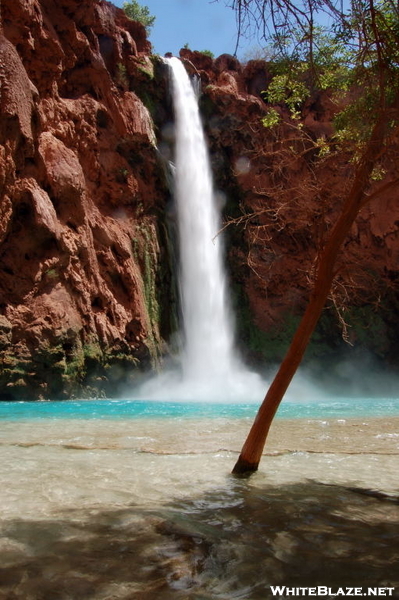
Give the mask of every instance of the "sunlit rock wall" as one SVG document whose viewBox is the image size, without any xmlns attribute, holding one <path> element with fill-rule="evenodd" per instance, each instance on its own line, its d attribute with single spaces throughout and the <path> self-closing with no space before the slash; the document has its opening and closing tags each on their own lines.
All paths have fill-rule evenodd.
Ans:
<svg viewBox="0 0 399 600">
<path fill-rule="evenodd" d="M 0 399 L 29 398 L 60 398 L 84 394 L 117 393 L 129 386 L 138 372 L 158 361 L 162 337 L 169 336 L 167 318 L 162 318 L 162 293 L 169 288 L 166 231 L 162 216 L 168 193 L 158 158 L 152 116 L 142 100 L 154 77 L 154 66 L 149 57 L 150 48 L 143 26 L 127 19 L 122 11 L 101 0 L 3 0 L 1 5 L 2 29 L 0 35 L 1 97 L 0 104 Z"/>
</svg>

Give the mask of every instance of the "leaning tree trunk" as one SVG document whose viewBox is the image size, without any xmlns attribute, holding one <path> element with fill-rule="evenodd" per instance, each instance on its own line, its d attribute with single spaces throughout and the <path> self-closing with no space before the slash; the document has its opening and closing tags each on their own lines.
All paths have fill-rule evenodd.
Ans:
<svg viewBox="0 0 399 600">
<path fill-rule="evenodd" d="M 315 282 L 306 310 L 295 333 L 289 348 L 257 414 L 256 418 L 245 442 L 238 460 L 233 469 L 233 473 L 239 475 L 249 474 L 256 471 L 258 467 L 271 423 L 282 399 L 301 361 L 329 294 L 334 277 L 334 265 L 340 249 L 357 215 L 367 199 L 365 195 L 373 169 L 380 155 L 387 148 L 383 148 L 387 120 L 387 113 L 383 110 L 373 129 L 370 139 L 357 169 L 354 181 L 348 196 L 344 203 L 341 214 L 331 231 L 328 241 L 319 256 Z"/>
</svg>

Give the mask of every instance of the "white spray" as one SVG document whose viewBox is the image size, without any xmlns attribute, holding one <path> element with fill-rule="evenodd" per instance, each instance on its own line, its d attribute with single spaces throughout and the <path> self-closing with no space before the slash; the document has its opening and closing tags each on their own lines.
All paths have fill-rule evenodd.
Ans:
<svg viewBox="0 0 399 600">
<path fill-rule="evenodd" d="M 208 155 L 196 97 L 189 78 L 181 61 L 173 57 L 170 61 L 173 78 L 173 89 L 175 113 L 175 136 L 176 140 L 175 161 L 175 199 L 177 206 L 179 239 L 180 243 L 180 287 L 183 322 L 184 341 L 183 368 L 184 377 L 200 381 L 206 372 L 207 377 L 230 374 L 235 362 L 233 333 L 226 295 L 226 284 L 223 263 L 221 236 L 217 234 L 220 227 L 219 211 L 217 210 Z"/>
<path fill-rule="evenodd" d="M 195 92 L 182 62 L 175 57 L 168 60 L 172 73 L 175 116 L 175 198 L 178 220 L 180 269 L 179 278 L 183 325 L 183 346 L 180 359 L 181 373 L 169 372 L 163 374 L 143 387 L 141 395 L 155 398 L 212 400 L 223 399 L 249 399 L 253 395 L 258 401 L 262 396 L 266 386 L 258 376 L 243 367 L 235 352 L 233 327 L 227 295 L 226 277 L 223 262 L 222 238 L 218 233 L 220 226 L 218 203 L 214 192 L 209 158 Z"/>
</svg>

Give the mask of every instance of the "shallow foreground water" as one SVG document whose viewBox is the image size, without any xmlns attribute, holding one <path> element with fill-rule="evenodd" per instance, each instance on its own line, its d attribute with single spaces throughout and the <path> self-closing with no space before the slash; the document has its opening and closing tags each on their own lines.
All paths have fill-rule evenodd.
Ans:
<svg viewBox="0 0 399 600">
<path fill-rule="evenodd" d="M 270 586 L 329 586 L 334 593 L 340 587 L 395 587 L 390 597 L 399 597 L 399 502 L 398 497 L 399 401 L 386 401 L 381 416 L 353 416 L 349 402 L 336 413 L 332 402 L 326 417 L 276 419 L 258 474 L 244 481 L 229 475 L 253 418 L 255 406 L 224 406 L 203 408 L 181 405 L 143 404 L 100 402 L 88 403 L 1 404 L 0 408 L 1 426 L 0 459 L 0 505 L 2 509 L 0 548 L 0 598 L 15 600 L 120 600 L 240 599 L 259 600 L 273 597 Z"/>
</svg>

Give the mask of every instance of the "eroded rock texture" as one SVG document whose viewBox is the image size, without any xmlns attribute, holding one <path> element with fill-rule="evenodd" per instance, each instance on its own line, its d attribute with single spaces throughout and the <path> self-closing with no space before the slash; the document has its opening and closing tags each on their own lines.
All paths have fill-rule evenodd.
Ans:
<svg viewBox="0 0 399 600">
<path fill-rule="evenodd" d="M 138 369 L 156 361 L 160 345 L 160 290 L 168 287 L 165 252 L 163 223 L 159 217 L 168 195 L 157 156 L 152 118 L 138 93 L 152 83 L 154 67 L 149 58 L 150 47 L 142 26 L 127 19 L 122 11 L 101 0 L 3 0 L 0 45 L 1 91 L 0 168 L 0 349 L 2 365 L 0 377 L 1 398 L 57 398 L 91 391 L 118 392 Z"/>
<path fill-rule="evenodd" d="M 316 92 L 300 108 L 300 128 L 295 127 L 284 105 L 274 107 L 282 116 L 281 125 L 273 129 L 264 128 L 261 121 L 268 111 L 267 90 L 271 77 L 266 61 L 253 60 L 243 66 L 233 57 L 225 54 L 213 61 L 199 53 L 182 50 L 181 55 L 190 70 L 200 75 L 203 83 L 202 107 L 217 181 L 227 200 L 226 219 L 234 222 L 227 229 L 229 261 L 236 303 L 238 326 L 244 352 L 260 362 L 281 360 L 308 299 L 318 253 L 328 235 L 353 180 L 353 156 L 343 149 L 337 154 L 327 155 L 321 160 L 314 143 L 333 134 L 333 117 L 344 104 L 344 97 L 338 105 L 329 92 Z M 362 370 L 369 361 L 397 368 L 396 341 L 399 335 L 398 321 L 399 207 L 398 188 L 388 188 L 376 197 L 374 192 L 381 186 L 380 175 L 390 182 L 399 177 L 398 161 L 399 144 L 395 144 L 380 166 L 374 184 L 366 191 L 373 198 L 362 210 L 342 251 L 337 268 L 337 275 L 330 299 L 307 354 L 307 364 L 318 363 L 318 376 L 330 371 L 331 379 L 350 380 L 355 373 L 346 367 L 343 360 L 359 361 Z"/>
</svg>

